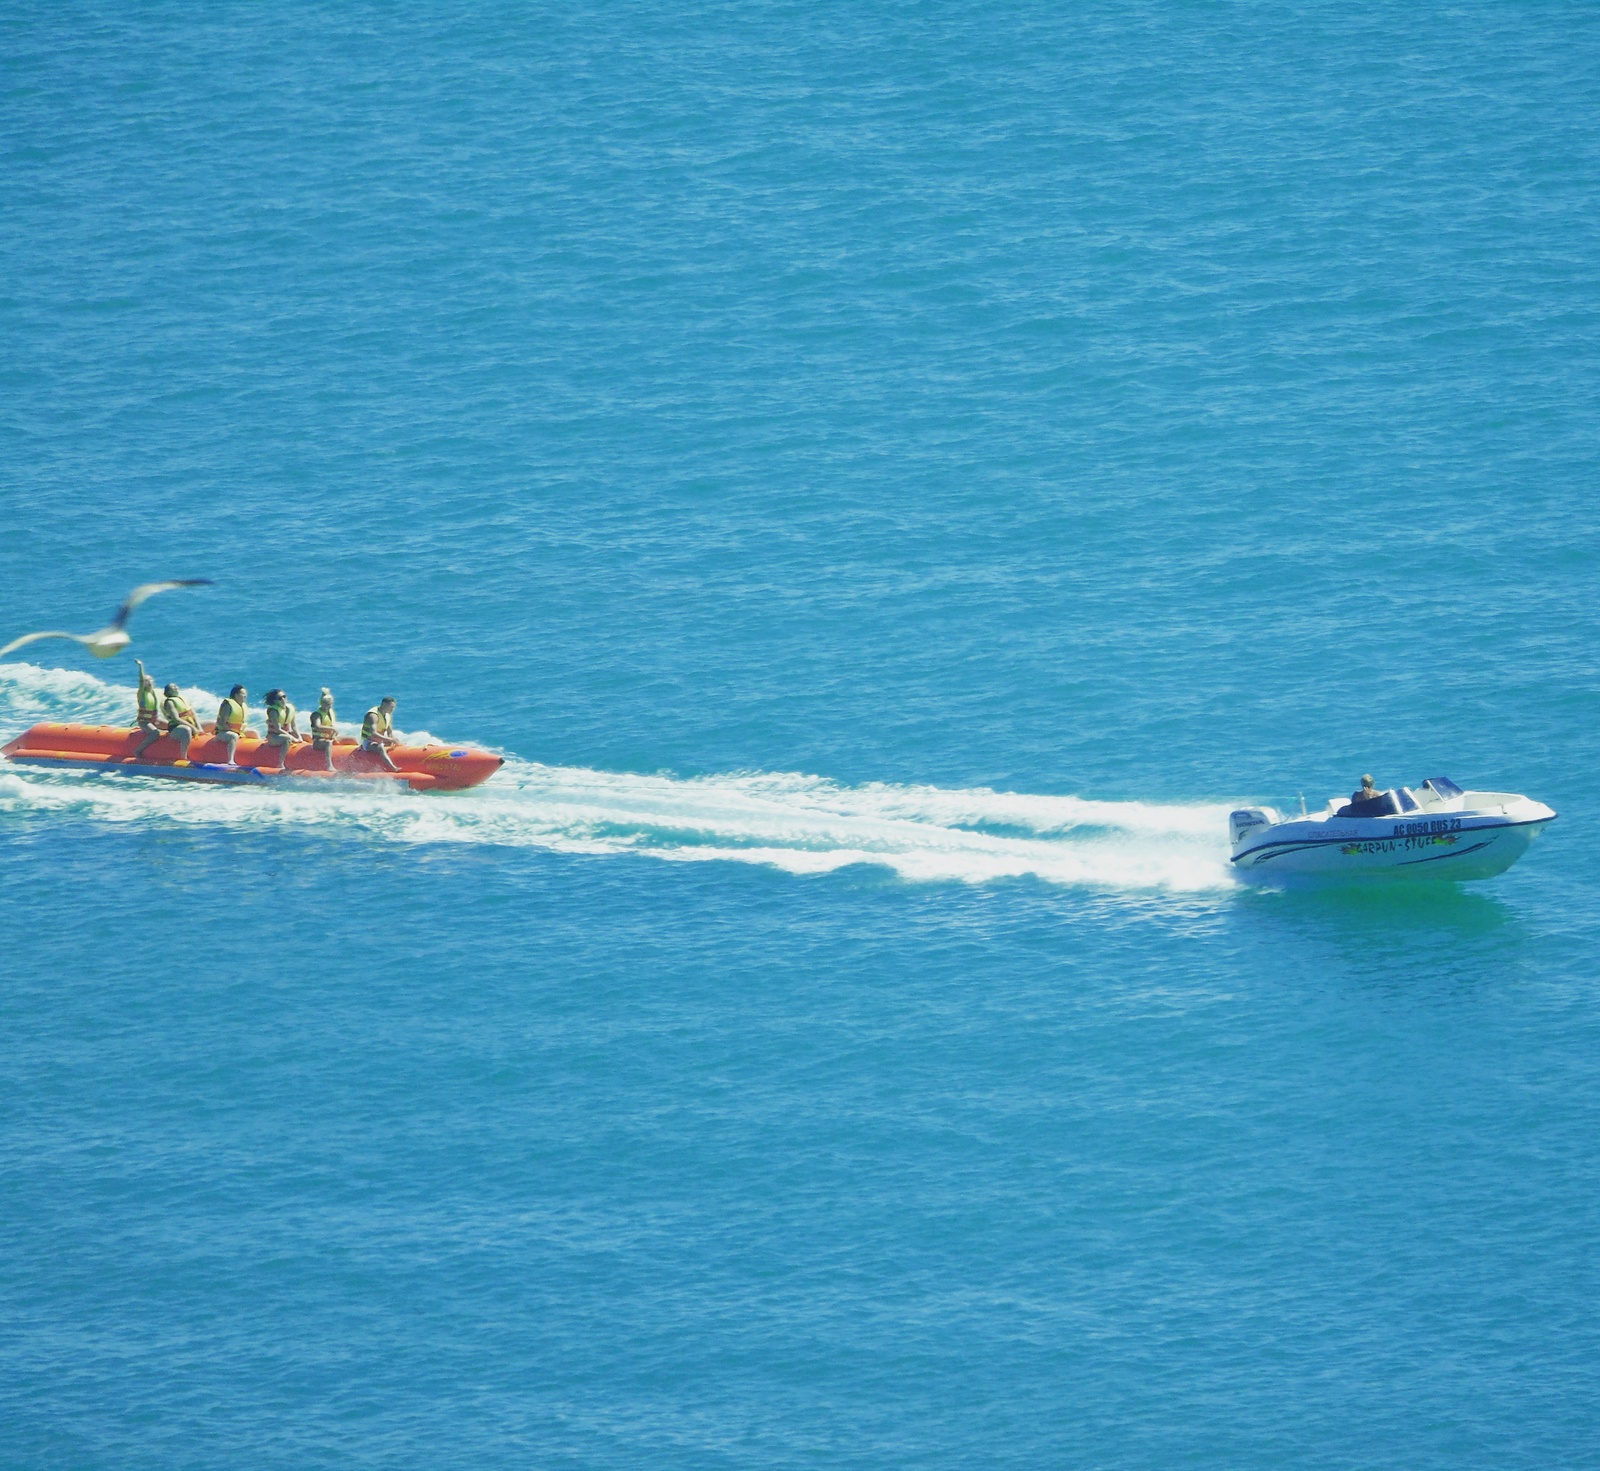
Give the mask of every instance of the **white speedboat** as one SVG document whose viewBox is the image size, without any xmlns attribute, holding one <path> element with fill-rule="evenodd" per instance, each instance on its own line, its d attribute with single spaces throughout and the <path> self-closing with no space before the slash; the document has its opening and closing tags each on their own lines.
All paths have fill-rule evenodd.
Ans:
<svg viewBox="0 0 1600 1471">
<path fill-rule="evenodd" d="M 1466 880 L 1492 877 L 1508 869 L 1558 814 L 1545 804 L 1517 794 L 1465 791 L 1447 778 L 1432 777 L 1416 788 L 1398 787 L 1364 800 L 1332 799 L 1322 811 L 1284 816 L 1271 807 L 1242 808 L 1230 814 L 1233 865 L 1242 873 L 1263 877 L 1281 874 L 1350 875 Z"/>
</svg>

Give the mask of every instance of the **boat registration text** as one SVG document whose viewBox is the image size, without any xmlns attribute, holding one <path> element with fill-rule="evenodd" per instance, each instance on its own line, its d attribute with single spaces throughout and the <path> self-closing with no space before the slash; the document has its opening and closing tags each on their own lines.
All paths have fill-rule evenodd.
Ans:
<svg viewBox="0 0 1600 1471">
<path fill-rule="evenodd" d="M 1393 825 L 1392 837 L 1405 837 L 1428 834 L 1459 831 L 1461 827 L 1461 818 L 1454 817 L 1398 823 Z"/>
</svg>

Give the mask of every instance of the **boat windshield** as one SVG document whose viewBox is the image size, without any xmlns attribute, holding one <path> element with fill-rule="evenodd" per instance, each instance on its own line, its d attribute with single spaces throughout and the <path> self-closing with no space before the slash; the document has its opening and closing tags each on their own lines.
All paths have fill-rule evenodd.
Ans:
<svg viewBox="0 0 1600 1471">
<path fill-rule="evenodd" d="M 1433 777 L 1426 780 L 1423 784 L 1425 788 L 1430 789 L 1442 798 L 1447 799 L 1463 796 L 1464 790 L 1447 777 Z"/>
<path fill-rule="evenodd" d="M 1396 790 L 1401 810 L 1407 812 L 1420 811 L 1420 806 L 1409 789 L 1402 787 Z"/>
</svg>

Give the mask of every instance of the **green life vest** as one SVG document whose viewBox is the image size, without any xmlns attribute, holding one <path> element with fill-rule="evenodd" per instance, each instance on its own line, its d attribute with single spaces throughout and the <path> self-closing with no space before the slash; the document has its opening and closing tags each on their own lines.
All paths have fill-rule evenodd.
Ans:
<svg viewBox="0 0 1600 1471">
<path fill-rule="evenodd" d="M 366 712 L 362 728 L 362 736 L 364 740 L 369 740 L 377 735 L 392 735 L 392 717 L 375 707 Z"/>
<path fill-rule="evenodd" d="M 140 685 L 136 694 L 138 716 L 141 721 L 156 719 L 160 708 L 160 699 L 153 686 L 147 687 Z"/>
<path fill-rule="evenodd" d="M 244 728 L 246 717 L 246 708 L 244 703 L 227 696 L 221 703 L 216 723 L 216 733 L 220 735 L 230 733 L 241 734 Z"/>
<path fill-rule="evenodd" d="M 167 697 L 162 701 L 162 710 L 168 723 L 169 730 L 178 725 L 188 723 L 183 720 L 184 715 L 193 715 L 192 709 L 183 696 L 179 695 Z"/>
</svg>

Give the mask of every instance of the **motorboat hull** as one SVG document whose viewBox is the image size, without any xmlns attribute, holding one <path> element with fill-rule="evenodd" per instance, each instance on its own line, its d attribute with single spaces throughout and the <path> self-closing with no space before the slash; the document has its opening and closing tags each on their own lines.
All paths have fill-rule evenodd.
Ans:
<svg viewBox="0 0 1600 1471">
<path fill-rule="evenodd" d="M 1378 823 L 1350 822 L 1339 835 L 1277 832 L 1233 858 L 1236 871 L 1257 876 L 1289 873 L 1345 876 L 1374 875 L 1462 881 L 1484 879 L 1499 875 L 1515 863 L 1554 817 L 1510 823 L 1504 820 L 1462 821 L 1460 828 L 1443 832 L 1404 832 L 1408 824 L 1389 821 Z M 1281 826 L 1286 829 L 1303 825 L 1288 822 Z"/>
<path fill-rule="evenodd" d="M 391 771 L 377 755 L 362 751 L 354 740 L 341 740 L 333 748 L 334 771 L 327 772 L 322 753 L 306 743 L 292 747 L 282 768 L 280 750 L 249 732 L 237 742 L 234 767 L 226 766 L 227 745 L 210 732 L 197 734 L 190 743 L 187 762 L 180 764 L 180 747 L 170 736 L 162 736 L 135 760 L 134 753 L 145 737 L 138 728 L 43 723 L 34 726 L 0 750 L 12 762 L 46 767 L 83 769 L 223 785 L 321 785 L 334 780 L 403 785 L 414 791 L 460 790 L 480 785 L 504 764 L 501 757 L 479 750 L 441 745 L 394 747 L 389 753 L 399 771 Z"/>
<path fill-rule="evenodd" d="M 1242 876 L 1267 877 L 1290 875 L 1468 880 L 1491 878 L 1512 866 L 1557 814 L 1545 804 L 1515 793 L 1467 792 L 1444 778 L 1431 778 L 1416 792 L 1403 787 L 1362 802 L 1379 810 L 1355 815 L 1364 803 L 1332 801 L 1319 813 L 1283 818 L 1271 807 L 1239 809 L 1230 816 L 1234 867 Z"/>
</svg>

